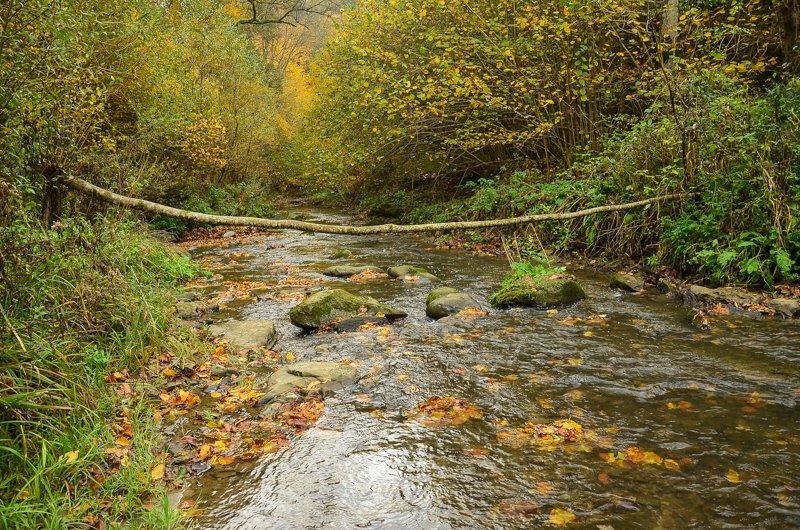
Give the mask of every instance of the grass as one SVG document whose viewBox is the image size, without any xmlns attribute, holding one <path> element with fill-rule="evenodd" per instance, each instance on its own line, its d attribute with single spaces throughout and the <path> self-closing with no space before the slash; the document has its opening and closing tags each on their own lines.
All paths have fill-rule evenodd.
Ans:
<svg viewBox="0 0 800 530">
<path fill-rule="evenodd" d="M 0 528 L 86 528 L 90 527 L 167 529 L 177 527 L 180 517 L 165 504 L 165 480 L 155 480 L 151 472 L 158 462 L 156 425 L 150 408 L 141 397 L 117 394 L 118 385 L 106 383 L 109 373 L 127 369 L 132 373 L 165 348 L 178 356 L 189 356 L 197 345 L 184 341 L 171 328 L 169 309 L 176 286 L 202 272 L 189 259 L 178 256 L 159 239 L 159 235 L 120 214 L 91 220 L 67 220 L 46 231 L 26 217 L 19 217 L 8 226 L 0 227 L 0 471 Z M 120 438 L 127 438 L 129 446 L 120 445 Z"/>
</svg>

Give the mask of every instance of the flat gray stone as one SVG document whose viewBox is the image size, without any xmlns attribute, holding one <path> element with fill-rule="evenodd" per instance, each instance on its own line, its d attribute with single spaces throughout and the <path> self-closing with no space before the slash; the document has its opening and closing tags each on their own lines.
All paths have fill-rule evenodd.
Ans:
<svg viewBox="0 0 800 530">
<path fill-rule="evenodd" d="M 763 299 L 760 295 L 744 292 L 736 288 L 728 287 L 719 288 L 715 289 L 711 289 L 696 285 L 691 285 L 689 288 L 690 292 L 700 301 L 706 303 L 714 303 L 718 302 L 723 303 L 734 302 L 740 305 L 745 304 L 759 304 Z"/>
<path fill-rule="evenodd" d="M 644 287 L 644 283 L 642 279 L 634 275 L 618 273 L 611 277 L 609 285 L 612 288 L 616 288 L 631 292 L 640 292 Z"/>
<path fill-rule="evenodd" d="M 438 319 L 454 315 L 467 308 L 481 309 L 480 305 L 470 296 L 463 293 L 451 293 L 444 296 L 437 298 L 428 304 L 426 308 L 426 313 L 430 318 Z"/>
<path fill-rule="evenodd" d="M 325 276 L 341 277 L 349 277 L 366 271 L 384 273 L 385 271 L 377 267 L 371 266 L 360 266 L 338 265 L 327 268 L 323 273 Z"/>
<path fill-rule="evenodd" d="M 233 237 L 236 235 L 234 231 L 227 231 L 221 236 L 224 238 L 228 238 Z"/>
<path fill-rule="evenodd" d="M 786 317 L 793 317 L 800 309 L 800 303 L 796 300 L 792 299 L 776 298 L 766 303 L 766 306 L 772 309 Z"/>
<path fill-rule="evenodd" d="M 259 406 L 270 404 L 284 394 L 296 394 L 302 390 L 308 389 L 311 384 L 319 382 L 311 388 L 318 390 L 323 397 L 358 381 L 359 373 L 357 369 L 347 364 L 327 362 L 302 362 L 283 367 L 271 375 L 268 381 L 269 391 L 258 402 Z"/>
<path fill-rule="evenodd" d="M 276 331 L 273 322 L 265 320 L 247 320 L 243 321 L 232 321 L 215 324 L 209 326 L 209 333 L 220 338 L 228 340 L 233 347 L 239 349 L 248 349 L 257 348 L 263 346 L 270 348 L 276 343 L 277 339 Z"/>
</svg>

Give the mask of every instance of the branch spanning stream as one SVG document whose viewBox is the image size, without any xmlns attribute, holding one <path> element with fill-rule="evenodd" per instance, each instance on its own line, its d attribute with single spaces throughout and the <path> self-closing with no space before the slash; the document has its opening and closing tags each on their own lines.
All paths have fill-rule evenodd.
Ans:
<svg viewBox="0 0 800 530">
<path fill-rule="evenodd" d="M 675 200 L 696 195 L 696 193 L 677 193 L 619 205 L 607 205 L 574 212 L 542 214 L 502 219 L 478 221 L 436 223 L 415 225 L 401 225 L 389 224 L 370 226 L 326 225 L 293 220 L 273 220 L 251 217 L 226 216 L 212 215 L 173 208 L 149 201 L 122 196 L 89 183 L 77 177 L 62 180 L 64 185 L 79 192 L 92 196 L 109 203 L 176 219 L 212 225 L 252 226 L 273 229 L 293 229 L 335 234 L 368 235 L 368 234 L 425 232 L 460 230 L 512 226 L 551 220 L 565 220 L 588 216 L 599 213 L 621 211 L 636 208 L 650 204 Z"/>
</svg>

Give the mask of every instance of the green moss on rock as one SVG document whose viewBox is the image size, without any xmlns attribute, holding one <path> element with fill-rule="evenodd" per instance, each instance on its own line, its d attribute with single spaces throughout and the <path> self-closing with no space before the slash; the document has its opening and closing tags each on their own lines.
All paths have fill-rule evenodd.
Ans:
<svg viewBox="0 0 800 530">
<path fill-rule="evenodd" d="M 425 303 L 429 304 L 435 300 L 450 294 L 454 294 L 460 292 L 454 288 L 446 287 L 442 287 L 434 290 L 430 292 Z"/>
<path fill-rule="evenodd" d="M 367 310 L 366 315 L 371 316 L 381 312 L 389 319 L 407 317 L 406 313 L 387 306 L 370 297 L 354 295 L 341 289 L 323 291 L 313 294 L 300 304 L 291 309 L 289 313 L 290 319 L 294 325 L 307 329 L 317 329 L 327 322 L 343 317 L 354 317 L 360 315 L 359 311 L 363 306 Z"/>
<path fill-rule="evenodd" d="M 581 285 L 577 281 L 565 278 L 553 279 L 544 276 L 540 277 L 527 277 L 515 280 L 507 281 L 501 290 L 493 295 L 491 301 L 492 305 L 499 307 L 505 307 L 524 306 L 542 308 L 554 307 L 570 303 L 585 298 L 585 293 Z"/>
</svg>

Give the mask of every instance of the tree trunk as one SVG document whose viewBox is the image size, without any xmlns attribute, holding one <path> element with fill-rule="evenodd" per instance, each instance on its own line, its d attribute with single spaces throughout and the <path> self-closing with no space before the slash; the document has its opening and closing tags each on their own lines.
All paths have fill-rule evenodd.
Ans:
<svg viewBox="0 0 800 530">
<path fill-rule="evenodd" d="M 59 184 L 59 169 L 49 166 L 42 172 L 46 180 L 44 197 L 42 207 L 41 222 L 44 228 L 49 230 L 56 221 L 60 220 L 62 212 L 62 191 Z"/>
<path fill-rule="evenodd" d="M 663 16 L 662 33 L 665 41 L 669 41 L 668 59 L 665 62 L 666 68 L 671 69 L 674 65 L 673 55 L 675 55 L 677 46 L 679 15 L 679 0 L 666 0 L 666 2 Z"/>
<path fill-rule="evenodd" d="M 800 0 L 777 0 L 774 5 L 780 27 L 783 58 L 787 69 L 791 73 L 797 73 L 800 69 L 800 50 L 798 50 L 798 46 L 800 39 Z"/>
<path fill-rule="evenodd" d="M 74 177 L 61 181 L 69 188 L 115 205 L 136 209 L 153 214 L 202 224 L 240 226 L 251 226 L 272 229 L 292 229 L 325 233 L 359 235 L 390 233 L 430 232 L 505 227 L 549 220 L 567 220 L 605 212 L 619 211 L 631 209 L 659 202 L 669 201 L 696 195 L 696 193 L 678 193 L 620 205 L 608 205 L 575 212 L 544 214 L 486 221 L 454 222 L 413 225 L 397 225 L 391 224 L 372 226 L 327 225 L 291 220 L 272 220 L 259 218 L 210 215 L 173 208 L 144 200 L 125 197 L 93 185 L 81 179 Z"/>
</svg>

